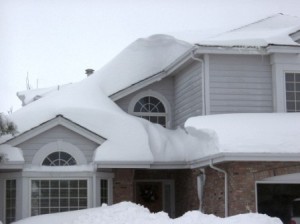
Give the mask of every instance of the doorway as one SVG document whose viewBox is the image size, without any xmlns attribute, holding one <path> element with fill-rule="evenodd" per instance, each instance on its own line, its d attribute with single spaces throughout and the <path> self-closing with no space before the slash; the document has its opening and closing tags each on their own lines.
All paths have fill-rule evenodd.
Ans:
<svg viewBox="0 0 300 224">
<path fill-rule="evenodd" d="M 166 212 L 171 217 L 175 217 L 174 194 L 174 182 L 171 180 L 150 180 L 152 181 L 144 180 L 136 181 L 135 186 L 135 202 L 149 209 L 150 212 L 155 213 L 162 211 Z"/>
</svg>

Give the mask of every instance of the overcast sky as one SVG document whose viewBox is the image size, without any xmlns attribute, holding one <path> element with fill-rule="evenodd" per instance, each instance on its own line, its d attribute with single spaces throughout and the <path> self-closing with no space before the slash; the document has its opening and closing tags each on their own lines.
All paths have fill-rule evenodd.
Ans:
<svg viewBox="0 0 300 224">
<path fill-rule="evenodd" d="M 15 93 L 26 89 L 26 79 L 27 73 L 33 89 L 37 86 L 41 88 L 79 81 L 85 78 L 85 68 L 99 69 L 130 43 L 140 37 L 145 37 L 155 34 L 171 34 L 178 38 L 189 41 L 196 42 L 207 36 L 232 29 L 277 13 L 283 13 L 300 17 L 300 0 L 0 0 L 0 112 L 7 112 L 12 106 L 14 111 L 22 106 Z"/>
</svg>

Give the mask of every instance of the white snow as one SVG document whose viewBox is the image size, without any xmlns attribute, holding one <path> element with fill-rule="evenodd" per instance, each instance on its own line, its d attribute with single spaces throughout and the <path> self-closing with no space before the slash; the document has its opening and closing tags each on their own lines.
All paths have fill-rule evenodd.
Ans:
<svg viewBox="0 0 300 224">
<path fill-rule="evenodd" d="M 246 113 L 244 114 L 225 114 L 204 116 L 194 117 L 187 120 L 185 124 L 186 128 L 192 127 L 201 130 L 208 129 L 216 133 L 218 141 L 218 152 L 234 152 L 243 153 L 247 152 L 254 153 L 300 153 L 300 147 L 299 143 L 300 135 L 300 113 Z M 212 155 L 215 152 L 211 152 Z"/>
<path fill-rule="evenodd" d="M 206 215 L 198 211 L 192 211 L 188 212 L 181 217 L 174 219 L 169 218 L 167 214 L 163 212 L 155 213 L 150 213 L 148 209 L 130 202 L 124 202 L 110 206 L 104 206 L 97 208 L 68 212 L 64 212 L 55 214 L 42 215 L 28 218 L 15 222 L 15 224 L 54 224 L 52 223 L 59 224 L 209 224 L 254 224 L 283 224 L 278 218 L 272 218 L 265 215 L 253 213 L 238 215 L 226 218 L 222 218 L 211 215 Z"/>
<path fill-rule="evenodd" d="M 110 62 L 101 69 L 95 72 L 91 77 L 93 79 L 97 79 L 97 82 L 107 96 L 111 95 L 144 79 L 161 72 L 176 59 L 194 46 L 186 42 L 178 40 L 171 36 L 160 34 L 162 35 L 154 35 L 147 38 L 140 38 L 134 42 L 122 51 Z"/>
<path fill-rule="evenodd" d="M 59 91 L 62 88 L 70 84 L 66 84 L 64 85 L 60 85 L 52 87 L 47 88 L 43 88 L 31 89 L 23 91 L 17 92 L 17 94 L 18 98 L 22 101 L 22 105 L 24 106 L 28 104 L 45 96 L 46 95 L 55 91 Z"/>
<path fill-rule="evenodd" d="M 112 166 L 117 163 L 128 164 L 132 165 L 139 164 L 149 165 L 157 161 L 161 162 L 178 161 L 185 162 L 191 155 L 195 156 L 201 154 L 201 140 L 181 130 L 175 131 L 168 130 L 139 118 L 130 115 L 120 109 L 108 96 L 122 89 L 151 75 L 161 71 L 183 53 L 192 46 L 169 36 L 161 35 L 157 35 L 144 39 L 140 39 L 132 44 L 122 52 L 110 63 L 99 71 L 78 83 L 66 86 L 59 91 L 55 91 L 38 100 L 31 103 L 22 108 L 11 115 L 11 119 L 18 127 L 18 135 L 30 130 L 55 117 L 59 114 L 81 126 L 107 139 L 96 151 L 94 157 L 94 161 L 112 164 Z"/>
<path fill-rule="evenodd" d="M 16 147 L 13 147 L 7 144 L 2 144 L 4 145 L 0 145 L 0 157 L 2 157 L 0 163 L 23 163 L 24 161 L 22 150 Z"/>
<path fill-rule="evenodd" d="M 270 17 L 245 26 L 216 36 L 199 42 L 199 44 L 203 45 L 220 46 L 228 46 L 251 47 L 265 47 L 271 44 L 280 45 L 286 45 L 299 46 L 289 35 L 295 32 L 300 30 L 300 18 L 292 16 L 277 14 Z"/>
</svg>

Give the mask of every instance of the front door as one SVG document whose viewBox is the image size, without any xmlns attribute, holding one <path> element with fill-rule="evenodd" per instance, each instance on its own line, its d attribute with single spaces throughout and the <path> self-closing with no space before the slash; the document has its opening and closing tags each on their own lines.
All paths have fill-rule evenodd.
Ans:
<svg viewBox="0 0 300 224">
<path fill-rule="evenodd" d="M 174 197 L 173 193 L 174 191 L 173 186 L 174 186 L 172 181 L 164 180 L 160 180 L 162 181 L 137 181 L 135 187 L 135 193 L 136 203 L 137 203 L 144 206 L 150 210 L 150 212 L 156 213 L 157 212 L 164 211 L 169 214 L 170 217 L 174 217 Z"/>
</svg>

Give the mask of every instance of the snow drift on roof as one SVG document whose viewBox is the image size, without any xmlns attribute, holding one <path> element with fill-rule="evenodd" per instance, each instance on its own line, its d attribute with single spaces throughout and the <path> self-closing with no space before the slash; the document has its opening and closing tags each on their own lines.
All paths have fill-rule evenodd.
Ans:
<svg viewBox="0 0 300 224">
<path fill-rule="evenodd" d="M 221 152 L 254 153 L 300 153 L 300 147 L 299 141 L 300 137 L 300 113 L 254 113 L 250 114 L 234 114 L 212 115 L 192 118 L 188 119 L 184 126 L 187 128 L 192 127 L 200 130 L 207 129 L 215 132 L 218 138 L 219 150 Z"/>
<path fill-rule="evenodd" d="M 144 39 L 139 39 L 127 48 L 109 64 L 99 71 L 78 83 L 66 86 L 59 91 L 55 91 L 38 100 L 31 103 L 12 114 L 11 117 L 18 127 L 18 135 L 30 130 L 60 115 L 81 126 L 107 139 L 96 151 L 94 158 L 97 163 L 106 162 L 113 164 L 151 164 L 157 161 L 162 162 L 178 161 L 183 162 L 189 159 L 190 156 L 199 156 L 203 150 L 201 147 L 201 140 L 194 136 L 196 133 L 189 134 L 182 130 L 174 131 L 167 130 L 159 126 L 128 114 L 121 109 L 107 96 L 142 79 L 149 75 L 156 73 L 162 70 L 191 46 L 168 36 L 159 35 Z"/>
<path fill-rule="evenodd" d="M 60 89 L 65 87 L 66 85 L 70 85 L 68 84 L 64 85 L 59 85 L 54 87 L 44 88 L 33 89 L 17 92 L 18 99 L 19 98 L 22 102 L 22 106 L 24 106 L 45 96 L 46 95 L 51 93 L 55 91 L 59 91 Z"/>
<path fill-rule="evenodd" d="M 171 36 L 165 35 L 154 35 L 147 38 L 141 38 L 134 42 L 117 55 L 115 58 L 101 69 L 97 71 L 92 75 L 89 78 L 97 79 L 97 81 L 106 95 L 111 95 L 144 79 L 161 72 L 176 59 L 188 50 L 192 48 L 193 45 L 176 39 Z"/>
<path fill-rule="evenodd" d="M 300 18 L 297 17 L 279 14 L 275 15 L 267 18 L 248 25 L 225 33 L 219 35 L 200 42 L 199 45 L 220 46 L 227 46 L 234 47 L 232 46 L 243 47 L 265 47 L 269 45 L 285 45 L 300 46 L 289 36 L 293 33 L 300 30 Z"/>
</svg>

